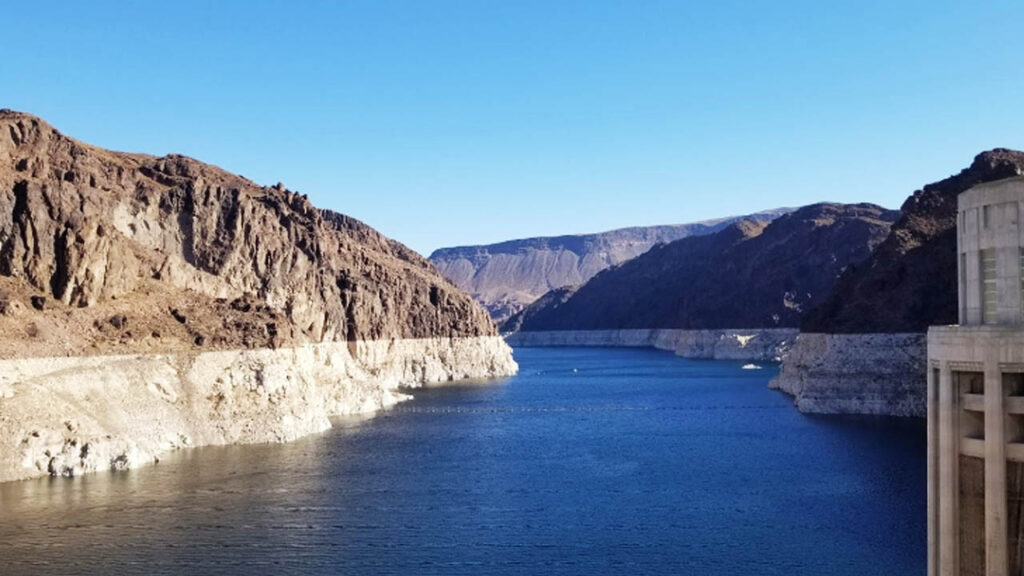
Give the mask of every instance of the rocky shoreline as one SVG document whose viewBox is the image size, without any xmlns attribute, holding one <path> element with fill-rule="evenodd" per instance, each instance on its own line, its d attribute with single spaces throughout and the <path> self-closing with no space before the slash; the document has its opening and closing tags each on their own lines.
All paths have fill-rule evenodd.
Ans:
<svg viewBox="0 0 1024 576">
<path fill-rule="evenodd" d="M 512 347 L 649 347 L 661 350 L 671 351 L 684 358 L 776 362 L 784 356 L 798 334 L 797 329 L 738 329 L 722 330 L 642 329 L 625 329 L 621 330 L 542 331 L 515 332 L 506 336 L 506 340 Z"/>
<path fill-rule="evenodd" d="M 926 413 L 926 335 L 917 333 L 881 334 L 845 334 L 801 333 L 782 362 L 780 373 L 769 386 L 792 396 L 800 412 L 826 414 L 857 414 L 914 417 L 924 417 Z"/>
<path fill-rule="evenodd" d="M 170 451 L 195 446 L 288 441 L 329 428 L 331 416 L 375 412 L 405 398 L 399 388 L 464 379 L 485 379 L 513 374 L 518 367 L 486 312 L 417 253 L 350 216 L 315 207 L 308 197 L 282 185 L 266 186 L 180 154 L 155 156 L 106 150 L 69 138 L 32 114 L 0 109 L 0 482 L 45 475 L 64 476 L 151 464 Z"/>
<path fill-rule="evenodd" d="M 514 374 L 518 368 L 505 342 L 498 336 L 406 339 L 312 344 L 289 348 L 157 354 L 10 359 L 0 360 L 0 482 L 48 475 L 69 476 L 112 469 L 121 470 L 158 462 L 162 455 L 183 448 L 210 445 L 286 442 L 330 428 L 331 416 L 373 413 L 408 398 L 400 389 L 447 381 L 495 378 Z"/>
</svg>

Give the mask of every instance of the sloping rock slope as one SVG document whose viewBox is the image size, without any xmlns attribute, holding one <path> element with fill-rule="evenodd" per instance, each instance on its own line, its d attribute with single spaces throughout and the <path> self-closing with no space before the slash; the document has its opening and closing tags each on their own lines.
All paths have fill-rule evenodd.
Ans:
<svg viewBox="0 0 1024 576">
<path fill-rule="evenodd" d="M 185 445 L 289 439 L 324 427 L 327 416 L 378 408 L 398 399 L 394 387 L 461 378 L 481 378 L 513 373 L 517 367 L 485 311 L 414 252 L 350 217 L 313 207 L 306 197 L 279 186 L 266 187 L 181 155 L 159 157 L 106 151 L 64 136 L 36 117 L 4 109 L 0 114 L 0 390 L 0 479 L 128 466 L 154 459 L 163 450 Z M 78 396 L 88 389 L 88 402 Z"/>
<path fill-rule="evenodd" d="M 818 333 L 924 333 L 930 325 L 956 324 L 957 320 L 957 284 L 956 231 L 957 199 L 960 193 L 978 184 L 1024 174 L 1024 153 L 1005 149 L 996 149 L 978 155 L 969 167 L 957 174 L 914 192 L 901 207 L 899 220 L 894 224 L 889 235 L 866 260 L 846 270 L 827 299 L 808 314 L 801 326 L 802 331 Z"/>
<path fill-rule="evenodd" d="M 583 284 L 599 272 L 644 253 L 656 244 L 670 242 L 688 237 L 714 234 L 742 217 L 732 217 L 686 224 L 624 228 L 601 233 L 520 239 L 490 245 L 443 248 L 434 252 L 429 258 L 446 277 L 470 293 L 487 308 L 496 320 L 504 320 L 549 291 L 566 286 Z M 743 217 L 748 220 L 768 222 L 791 210 L 775 209 Z"/>
<path fill-rule="evenodd" d="M 865 258 L 885 237 L 897 213 L 872 205 L 817 204 L 800 209 L 768 223 L 756 220 L 742 220 L 713 235 L 685 239 L 655 247 L 643 255 L 601 273 L 574 291 L 562 291 L 541 300 L 504 324 L 503 330 L 536 331 L 576 331 L 641 329 L 734 329 L 798 327 L 804 313 L 824 299 L 843 270 Z"/>
<path fill-rule="evenodd" d="M 806 411 L 883 414 L 905 416 L 925 416 L 926 351 L 924 334 L 928 326 L 957 323 L 956 213 L 958 195 L 974 185 L 1024 174 L 1024 153 L 999 148 L 977 155 L 971 165 L 957 174 L 916 191 L 902 206 L 900 217 L 889 234 L 867 260 L 846 270 L 827 299 L 804 318 L 799 336 L 773 386 L 794 395 L 797 405 Z"/>
</svg>

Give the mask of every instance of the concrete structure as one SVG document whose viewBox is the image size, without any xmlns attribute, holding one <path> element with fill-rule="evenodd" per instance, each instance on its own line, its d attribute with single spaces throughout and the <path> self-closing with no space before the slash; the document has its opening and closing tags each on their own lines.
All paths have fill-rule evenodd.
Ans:
<svg viewBox="0 0 1024 576">
<path fill-rule="evenodd" d="M 928 516 L 929 576 L 1024 575 L 1024 394 L 1024 226 L 1020 223 L 1024 208 L 1024 178 L 1020 177 L 977 186 L 959 196 L 958 232 L 959 326 L 932 327 L 928 336 Z"/>
</svg>

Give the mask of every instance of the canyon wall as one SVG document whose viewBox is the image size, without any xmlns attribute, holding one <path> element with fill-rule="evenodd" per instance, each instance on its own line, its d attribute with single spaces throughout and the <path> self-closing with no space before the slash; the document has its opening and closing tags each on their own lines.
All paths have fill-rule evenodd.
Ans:
<svg viewBox="0 0 1024 576">
<path fill-rule="evenodd" d="M 957 321 L 957 261 L 956 228 L 957 200 L 960 193 L 978 184 L 1024 174 L 1024 152 L 997 148 L 977 155 L 971 165 L 956 174 L 915 191 L 901 207 L 900 217 L 884 240 L 867 259 L 846 269 L 827 298 L 805 316 L 797 343 L 785 359 L 775 386 L 794 395 L 798 407 L 805 412 L 879 414 L 924 417 L 926 374 L 925 332 L 929 326 L 953 324 Z"/>
<path fill-rule="evenodd" d="M 329 416 L 378 410 L 403 398 L 396 388 L 469 378 L 491 378 L 515 373 L 517 365 L 486 312 L 415 252 L 349 216 L 314 207 L 307 197 L 280 185 L 264 186 L 182 155 L 153 156 L 109 151 L 69 138 L 33 115 L 0 109 L 0 481 L 45 474 L 69 475 L 152 462 L 171 449 L 213 444 L 285 441 L 329 427 Z"/>
</svg>

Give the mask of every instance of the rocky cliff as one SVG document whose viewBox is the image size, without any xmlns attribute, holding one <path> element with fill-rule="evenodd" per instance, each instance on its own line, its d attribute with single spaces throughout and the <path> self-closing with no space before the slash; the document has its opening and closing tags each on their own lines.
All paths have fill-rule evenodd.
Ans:
<svg viewBox="0 0 1024 576">
<path fill-rule="evenodd" d="M 957 174 L 914 192 L 901 208 L 901 215 L 889 234 L 868 259 L 846 270 L 827 299 L 809 313 L 801 326 L 801 333 L 785 360 L 774 386 L 793 395 L 798 406 L 804 411 L 924 416 L 925 390 L 925 332 L 928 326 L 957 323 L 957 285 L 956 222 L 958 194 L 977 184 L 1024 174 L 1024 153 L 999 148 L 977 155 L 971 165 Z"/>
<path fill-rule="evenodd" d="M 795 404 L 801 412 L 835 414 L 861 414 L 924 417 L 926 413 L 924 383 L 927 351 L 925 334 L 836 334 L 800 333 L 784 355 L 779 374 L 769 386 L 793 396 Z"/>
<path fill-rule="evenodd" d="M 343 340 L 492 335 L 493 329 L 484 312 L 415 253 L 350 217 L 312 207 L 307 198 L 279 186 L 263 188 L 241 177 L 180 155 L 158 157 L 105 151 L 65 137 L 37 118 L 5 110 L 0 115 L 0 273 L 8 311 L 56 307 L 60 317 L 89 315 L 81 310 L 102 310 L 126 316 L 117 335 L 100 335 L 108 326 L 61 326 L 73 338 L 92 331 L 96 346 L 119 348 L 123 335 L 132 348 L 139 340 L 160 339 L 160 346 L 248 347 Z M 132 311 L 152 307 L 137 319 Z M 71 338 L 69 352 L 81 352 Z"/>
<path fill-rule="evenodd" d="M 956 234 L 957 199 L 960 193 L 977 184 L 1024 174 L 1024 153 L 1005 149 L 996 149 L 978 155 L 969 167 L 957 174 L 914 192 L 901 207 L 900 216 L 888 236 L 867 259 L 845 271 L 832 292 L 819 306 L 809 312 L 801 327 L 804 332 L 833 333 L 888 333 L 925 332 L 930 325 L 953 324 L 957 322 L 957 279 Z"/>
<path fill-rule="evenodd" d="M 549 291 L 560 287 L 583 284 L 600 271 L 640 255 L 655 245 L 693 236 L 714 234 L 740 218 L 735 217 L 686 224 L 626 228 L 601 233 L 520 239 L 490 245 L 441 248 L 429 257 L 443 275 L 471 294 L 488 309 L 496 320 L 504 320 Z M 743 217 L 749 220 L 768 222 L 790 210 L 778 208 Z"/>
<path fill-rule="evenodd" d="M 3 109 L 0 113 L 0 358 L 7 359 L 0 394 L 0 468 L 13 465 L 7 458 L 30 449 L 34 438 L 51 436 L 96 447 L 103 438 L 147 434 L 146 428 L 121 429 L 126 420 L 145 418 L 147 411 L 118 415 L 116 386 L 88 385 L 111 408 L 85 438 L 66 423 L 90 420 L 86 403 L 69 401 L 51 413 L 27 414 L 23 410 L 43 410 L 46 394 L 68 398 L 61 390 L 76 388 L 95 363 L 87 357 L 138 355 L 140 362 L 192 367 L 198 356 L 220 350 L 245 359 L 244 350 L 278 352 L 285 358 L 313 346 L 333 346 L 362 367 L 388 361 L 420 366 L 428 364 L 386 358 L 388 349 L 408 355 L 416 346 L 391 346 L 400 342 L 430 342 L 431 369 L 411 369 L 410 378 L 382 378 L 375 384 L 383 389 L 429 381 L 508 374 L 516 369 L 507 346 L 495 339 L 496 331 L 486 312 L 415 253 L 350 217 L 313 207 L 307 198 L 278 185 L 268 188 L 181 155 L 159 157 L 106 151 L 64 136 L 36 117 Z M 254 370 L 249 359 L 218 374 L 232 394 L 256 403 L 263 390 L 309 378 L 296 363 L 269 361 L 274 370 Z M 229 425 L 248 429 L 265 428 L 258 433 L 222 435 L 223 442 L 293 437 L 240 410 Z M 151 372 L 121 361 L 105 381 L 116 382 L 129 395 L 144 394 Z M 317 379 L 336 383 L 323 395 L 343 398 L 350 374 L 331 360 L 315 374 Z M 293 412 L 330 414 L 342 401 L 319 407 L 315 394 L 288 392 Z M 49 358 L 75 356 L 64 361 L 44 361 L 53 371 L 28 370 L 26 380 L 16 376 L 30 357 Z M 189 410 L 201 400 L 182 391 L 166 394 L 175 410 Z M 361 349 L 384 342 L 384 358 L 367 359 Z M 15 466 L 22 472 L 45 472 L 27 456 Z M 201 377 L 183 388 L 201 390 L 212 385 Z M 27 417 L 33 422 L 31 432 L 21 428 Z M 244 371 L 261 375 L 246 381 Z M 135 437 L 127 440 L 149 442 L 153 438 Z M 317 427 L 299 426 L 297 434 Z"/>
<path fill-rule="evenodd" d="M 504 327 L 524 332 L 570 330 L 776 328 L 799 326 L 803 314 L 824 299 L 841 273 L 852 264 L 862 261 L 885 236 L 897 213 L 872 205 L 817 204 L 796 210 L 769 223 L 759 220 L 741 220 L 712 235 L 688 238 L 655 247 L 643 255 L 600 273 L 580 288 L 546 297 L 507 322 Z"/>
</svg>

